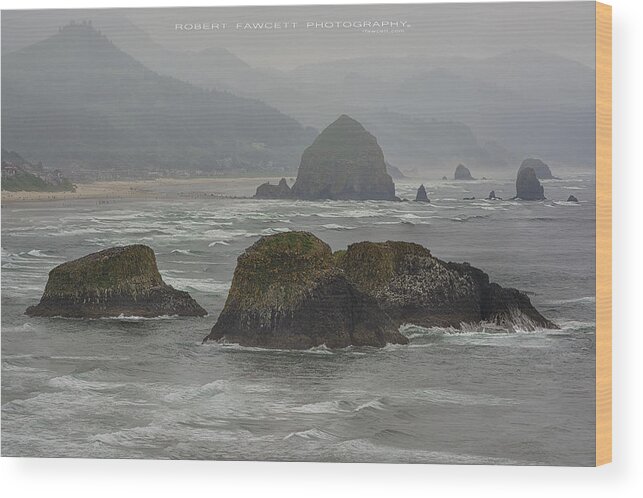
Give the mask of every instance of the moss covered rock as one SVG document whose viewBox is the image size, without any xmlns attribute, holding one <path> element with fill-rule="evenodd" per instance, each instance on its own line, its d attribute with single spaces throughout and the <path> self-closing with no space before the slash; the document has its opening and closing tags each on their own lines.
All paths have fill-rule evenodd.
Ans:
<svg viewBox="0 0 643 498">
<path fill-rule="evenodd" d="M 556 328 L 554 324 L 545 319 L 531 304 L 527 295 L 514 289 L 505 289 L 489 282 L 489 276 L 483 271 L 464 263 L 448 263 L 432 256 L 429 250 L 418 244 L 388 241 L 383 243 L 363 242 L 350 245 L 346 251 L 336 255 L 337 264 L 343 269 L 348 279 L 362 291 L 375 298 L 381 307 L 397 324 L 410 323 L 422 326 L 459 327 L 464 324 L 488 321 L 509 327 L 518 326 L 524 329 L 539 327 Z"/>
<path fill-rule="evenodd" d="M 164 283 L 158 270 L 153 250 L 145 245 L 131 245 L 122 247 L 114 247 L 59 265 L 50 271 L 44 293 L 39 304 L 28 308 L 26 314 L 32 316 L 56 316 L 80 318 L 91 318 L 123 316 L 133 316 L 152 317 L 168 315 L 193 316 L 203 316 L 208 313 L 187 292 L 179 291 Z"/>
<path fill-rule="evenodd" d="M 268 348 L 301 349 L 322 345 L 332 348 L 339 348 L 351 345 L 381 347 L 389 343 L 406 343 L 407 339 L 398 332 L 393 322 L 380 308 L 375 299 L 362 292 L 349 282 L 336 264 L 330 247 L 312 234 L 304 232 L 289 232 L 261 238 L 238 258 L 230 291 L 223 310 L 211 332 L 203 341 L 221 341 Z"/>
<path fill-rule="evenodd" d="M 293 195 L 300 199 L 345 199 L 368 200 L 396 200 L 394 183 L 388 173 L 382 150 L 375 139 L 360 123 L 346 115 L 342 115 L 336 121 L 329 125 L 303 153 L 296 181 L 292 189 Z"/>
</svg>

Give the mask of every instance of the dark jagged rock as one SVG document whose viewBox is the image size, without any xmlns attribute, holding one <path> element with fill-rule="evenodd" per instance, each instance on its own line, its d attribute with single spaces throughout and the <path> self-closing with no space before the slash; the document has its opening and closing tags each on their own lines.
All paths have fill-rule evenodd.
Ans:
<svg viewBox="0 0 643 498">
<path fill-rule="evenodd" d="M 415 201 L 418 202 L 423 202 L 430 203 L 426 190 L 423 184 L 418 188 Z"/>
<path fill-rule="evenodd" d="M 519 170 L 516 182 L 516 198 L 529 201 L 534 200 L 541 200 L 545 199 L 544 192 L 544 188 L 540 183 L 532 167 L 526 167 Z"/>
<path fill-rule="evenodd" d="M 347 276 L 360 290 L 373 297 L 397 324 L 411 323 L 423 326 L 458 327 L 466 323 L 492 322 L 507 327 L 517 326 L 524 329 L 531 329 L 535 327 L 558 328 L 546 319 L 533 307 L 525 294 L 515 289 L 506 289 L 489 282 L 489 276 L 481 270 L 464 263 L 447 263 L 432 256 L 429 250 L 418 244 L 388 241 L 383 243 L 363 242 L 350 245 L 346 251 L 337 253 L 336 260 Z"/>
<path fill-rule="evenodd" d="M 284 199 L 291 198 L 292 196 L 291 188 L 289 187 L 285 178 L 282 178 L 277 185 L 273 185 L 267 182 L 259 186 L 256 191 L 254 198 L 263 199 Z"/>
<path fill-rule="evenodd" d="M 526 158 L 522 163 L 519 169 L 520 170 L 528 167 L 533 168 L 538 179 L 558 179 L 553 176 L 549 166 L 541 160 L 532 158 Z"/>
<path fill-rule="evenodd" d="M 559 327 L 539 313 L 535 308 L 526 294 L 514 288 L 505 288 L 489 281 L 489 275 L 483 271 L 466 263 L 460 263 L 448 262 L 446 266 L 461 275 L 469 277 L 475 284 L 480 301 L 481 321 L 493 323 L 511 329 L 516 327 L 526 330 L 532 330 L 536 327 L 551 329 L 558 329 Z"/>
<path fill-rule="evenodd" d="M 211 332 L 204 340 L 230 342 L 242 345 L 270 348 L 303 349 L 321 345 L 333 348 L 342 348 L 350 345 L 382 347 L 388 343 L 406 344 L 409 340 L 399 332 L 392 321 L 378 305 L 375 299 L 357 289 L 336 265 L 330 247 L 312 234 L 304 232 L 290 232 L 264 237 L 246 250 L 239 258 L 225 306 Z"/>
<path fill-rule="evenodd" d="M 570 195 L 567 200 L 567 202 L 572 202 L 577 203 L 579 202 L 577 198 L 573 195 Z"/>
<path fill-rule="evenodd" d="M 471 174 L 469 169 L 463 165 L 459 164 L 456 169 L 454 175 L 454 179 L 457 180 L 475 180 L 475 179 Z"/>
<path fill-rule="evenodd" d="M 497 198 L 494 190 L 492 190 L 489 194 L 487 199 L 490 200 L 495 200 Z"/>
<path fill-rule="evenodd" d="M 92 318 L 126 316 L 152 317 L 169 315 L 190 316 L 203 316 L 208 313 L 187 292 L 179 291 L 164 283 L 158 271 L 153 249 L 143 245 L 131 245 L 122 247 L 113 247 L 60 265 L 51 270 L 43 295 L 39 304 L 29 307 L 26 311 L 26 315 L 48 317 L 57 316 L 75 318 Z"/>
<path fill-rule="evenodd" d="M 305 150 L 302 156 L 297 178 L 292 190 L 293 195 L 300 199 L 345 199 L 368 200 L 398 200 L 395 195 L 395 187 L 390 176 L 387 172 L 383 153 L 375 137 L 365 130 L 361 124 L 346 115 L 343 115 L 321 132 L 312 145 Z"/>
</svg>

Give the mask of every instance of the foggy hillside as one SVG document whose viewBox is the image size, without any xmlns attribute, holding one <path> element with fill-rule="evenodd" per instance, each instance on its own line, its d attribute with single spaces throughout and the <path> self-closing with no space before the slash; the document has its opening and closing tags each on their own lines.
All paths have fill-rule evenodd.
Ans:
<svg viewBox="0 0 643 498">
<path fill-rule="evenodd" d="M 238 97 L 226 92 L 205 90 L 170 77 L 158 75 L 115 46 L 111 41 L 88 24 L 67 25 L 50 38 L 2 57 L 3 145 L 42 160 L 55 167 L 74 165 L 90 167 L 198 169 L 205 170 L 232 168 L 240 170 L 263 168 L 281 170 L 295 169 L 301 149 L 312 141 L 315 131 L 304 129 L 297 121 L 258 101 Z"/>
</svg>

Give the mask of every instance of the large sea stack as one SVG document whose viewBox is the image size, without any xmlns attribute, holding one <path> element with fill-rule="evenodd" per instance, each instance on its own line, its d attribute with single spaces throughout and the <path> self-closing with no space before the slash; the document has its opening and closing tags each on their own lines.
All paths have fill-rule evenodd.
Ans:
<svg viewBox="0 0 643 498">
<path fill-rule="evenodd" d="M 475 180 L 475 179 L 471 174 L 469 169 L 462 164 L 459 164 L 456 168 L 454 175 L 454 179 L 457 180 L 463 180 L 468 181 Z"/>
<path fill-rule="evenodd" d="M 448 263 L 432 256 L 429 250 L 418 244 L 388 241 L 383 243 L 363 242 L 350 245 L 346 251 L 337 252 L 337 264 L 343 269 L 348 279 L 363 292 L 375 298 L 382 308 L 397 324 L 410 323 L 422 326 L 459 327 L 463 324 L 485 322 L 492 322 L 508 328 L 518 326 L 523 329 L 532 329 L 536 327 L 557 328 L 554 324 L 545 318 L 534 308 L 526 294 L 514 289 L 506 289 L 489 281 L 489 276 L 483 271 L 464 263 Z"/>
<path fill-rule="evenodd" d="M 541 200 L 545 199 L 544 192 L 544 188 L 540 183 L 533 168 L 529 167 L 525 167 L 520 169 L 517 176 L 516 185 L 516 198 L 529 201 L 536 200 Z"/>
<path fill-rule="evenodd" d="M 549 166 L 541 160 L 532 158 L 526 158 L 522 163 L 519 169 L 519 171 L 525 168 L 529 167 L 533 169 L 538 179 L 557 179 L 553 176 Z"/>
<path fill-rule="evenodd" d="M 285 178 L 282 178 L 276 186 L 267 182 L 259 186 L 256 191 L 254 198 L 263 199 L 287 199 L 292 197 L 291 187 L 290 189 Z"/>
<path fill-rule="evenodd" d="M 387 171 L 383 153 L 375 138 L 357 121 L 346 115 L 342 115 L 325 129 L 303 153 L 296 181 L 292 189 L 293 195 L 300 199 L 323 199 L 388 200 L 396 200 L 394 183 Z"/>
<path fill-rule="evenodd" d="M 305 349 L 322 345 L 332 348 L 342 348 L 350 345 L 382 347 L 388 343 L 408 343 L 407 338 L 399 333 L 393 322 L 379 306 L 376 300 L 356 288 L 336 265 L 330 247 L 312 234 L 305 232 L 289 232 L 261 238 L 239 257 L 225 306 L 211 332 L 204 340 L 230 342 L 246 346 L 270 348 Z"/>
<path fill-rule="evenodd" d="M 91 318 L 129 316 L 151 317 L 164 316 L 203 316 L 208 313 L 187 292 L 179 291 L 164 283 L 157 267 L 155 255 L 152 249 L 144 245 L 131 245 L 122 247 L 113 247 L 60 265 L 51 270 L 43 295 L 39 304 L 29 307 L 26 311 L 26 315 L 48 317 L 57 316 L 73 318 Z"/>
</svg>

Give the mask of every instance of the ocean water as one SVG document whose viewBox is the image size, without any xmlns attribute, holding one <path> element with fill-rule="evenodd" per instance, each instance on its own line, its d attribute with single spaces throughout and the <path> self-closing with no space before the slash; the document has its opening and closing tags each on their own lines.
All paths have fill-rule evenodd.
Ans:
<svg viewBox="0 0 643 498">
<path fill-rule="evenodd" d="M 548 200 L 541 202 L 462 200 L 466 196 L 486 197 L 490 189 L 508 199 L 514 192 L 513 181 L 425 182 L 432 203 L 267 201 L 206 195 L 212 187 L 163 187 L 154 198 L 98 204 L 95 200 L 5 205 L 2 209 L 2 456 L 151 458 L 545 465 L 594 465 L 595 380 L 595 188 L 593 175 L 544 182 Z M 422 243 L 441 259 L 470 262 L 489 273 L 493 281 L 525 290 L 540 311 L 561 326 L 561 330 L 509 331 L 475 327 L 461 331 L 404 326 L 410 345 L 332 351 L 322 347 L 306 351 L 269 350 L 201 343 L 222 309 L 238 255 L 261 236 L 295 229 L 311 231 L 337 249 L 360 240 L 404 240 Z M 210 312 L 206 318 L 188 318 L 75 320 L 26 317 L 23 310 L 38 302 L 51 268 L 63 262 L 116 244 L 144 243 L 154 247 L 164 281 L 189 293 Z M 241 196 L 252 194 L 257 181 L 247 180 L 220 186 L 216 193 Z M 419 182 L 398 182 L 398 195 L 413 198 Z M 578 204 L 563 202 L 572 193 L 582 201 Z"/>
</svg>

